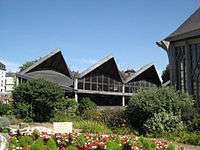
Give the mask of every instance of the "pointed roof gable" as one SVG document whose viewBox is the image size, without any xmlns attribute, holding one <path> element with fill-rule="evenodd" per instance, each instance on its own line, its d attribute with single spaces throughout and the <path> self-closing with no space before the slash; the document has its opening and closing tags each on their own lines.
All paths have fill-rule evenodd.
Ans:
<svg viewBox="0 0 200 150">
<path fill-rule="evenodd" d="M 71 75 L 70 71 L 68 67 L 60 50 L 56 50 L 52 52 L 46 56 L 40 59 L 35 63 L 26 69 L 19 73 L 20 74 L 22 75 L 27 73 L 35 71 L 48 70 L 53 70 L 57 72 L 61 73 L 69 77 L 71 77 Z"/>
<path fill-rule="evenodd" d="M 140 69 L 134 74 L 130 77 L 126 79 L 125 83 L 126 83 L 130 82 L 134 80 L 135 81 L 141 80 L 145 80 L 149 82 L 155 83 L 157 85 L 161 85 L 161 82 L 155 67 L 153 64 L 148 64 L 144 66 Z"/>
<path fill-rule="evenodd" d="M 200 34 L 200 8 L 198 8 L 183 24 L 179 26 L 177 30 L 169 35 L 165 40 L 168 41 L 174 41 L 183 39 L 188 38 L 195 36 L 199 36 Z"/>
<path fill-rule="evenodd" d="M 121 75 L 118 69 L 117 65 L 113 56 L 111 55 L 109 55 L 100 60 L 96 63 L 81 73 L 79 77 L 81 78 L 87 75 L 92 72 L 96 71 L 100 71 L 106 73 L 104 74 L 108 74 L 113 77 L 119 81 L 123 82 L 122 81 Z"/>
</svg>

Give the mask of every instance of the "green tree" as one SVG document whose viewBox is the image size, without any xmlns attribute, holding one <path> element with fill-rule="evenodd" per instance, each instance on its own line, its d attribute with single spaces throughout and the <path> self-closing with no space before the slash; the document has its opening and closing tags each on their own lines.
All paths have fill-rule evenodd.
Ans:
<svg viewBox="0 0 200 150">
<path fill-rule="evenodd" d="M 35 60 L 28 61 L 20 66 L 19 67 L 20 72 L 26 69 L 38 61 L 40 58 L 39 59 L 35 59 Z"/>
<path fill-rule="evenodd" d="M 28 117 L 33 119 L 33 121 L 43 122 L 45 121 L 49 121 L 52 116 L 53 118 L 54 112 L 55 102 L 61 100 L 62 97 L 64 97 L 64 90 L 62 89 L 57 85 L 51 82 L 47 81 L 43 79 L 38 79 L 36 80 L 30 80 L 26 82 L 21 84 L 17 87 L 16 87 L 12 93 L 14 101 L 15 114 L 18 114 L 20 118 L 26 118 Z"/>
</svg>

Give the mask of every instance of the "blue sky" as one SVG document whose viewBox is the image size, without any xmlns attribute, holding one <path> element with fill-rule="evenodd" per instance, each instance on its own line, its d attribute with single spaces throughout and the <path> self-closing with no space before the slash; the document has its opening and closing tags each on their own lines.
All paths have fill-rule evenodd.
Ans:
<svg viewBox="0 0 200 150">
<path fill-rule="evenodd" d="M 160 73 L 168 63 L 167 55 L 165 51 L 156 46 L 155 42 L 164 38 L 172 32 L 188 17 L 200 6 L 200 0 L 166 0 L 168 1 L 159 0 L 83 0 L 0 0 L 0 61 L 7 64 L 8 71 L 15 71 L 19 65 L 27 61 L 46 55 L 54 49 L 59 47 L 62 51 L 66 61 L 72 70 L 78 70 L 82 71 L 106 55 L 110 54 L 114 55 L 120 69 L 138 69 L 144 65 L 150 63 L 154 63 Z"/>
</svg>

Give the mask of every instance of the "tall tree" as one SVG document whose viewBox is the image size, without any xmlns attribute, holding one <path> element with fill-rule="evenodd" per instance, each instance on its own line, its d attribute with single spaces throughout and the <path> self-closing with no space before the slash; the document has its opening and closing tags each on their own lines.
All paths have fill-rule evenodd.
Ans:
<svg viewBox="0 0 200 150">
<path fill-rule="evenodd" d="M 19 67 L 20 72 L 26 69 L 38 61 L 40 58 L 39 59 L 35 59 L 35 60 L 28 61 L 20 66 Z"/>
</svg>

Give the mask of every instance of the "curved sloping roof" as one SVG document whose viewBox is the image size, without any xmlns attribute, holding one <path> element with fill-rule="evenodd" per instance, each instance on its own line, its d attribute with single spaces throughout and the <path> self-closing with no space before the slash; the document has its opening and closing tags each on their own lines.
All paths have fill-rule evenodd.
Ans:
<svg viewBox="0 0 200 150">
<path fill-rule="evenodd" d="M 81 78 L 87 75 L 92 72 L 103 72 L 105 74 L 109 75 L 119 81 L 122 82 L 123 80 L 122 78 L 119 70 L 113 56 L 111 55 L 109 55 L 100 60 L 96 63 L 81 73 L 79 77 Z"/>
<path fill-rule="evenodd" d="M 53 70 L 61 73 L 66 75 L 67 76 L 71 77 L 71 73 L 69 68 L 68 67 L 60 50 L 56 50 L 52 52 L 46 56 L 40 59 L 35 63 L 26 69 L 21 72 L 18 73 L 22 75 L 29 72 L 30 72 L 42 70 Z"/>
<path fill-rule="evenodd" d="M 161 84 L 161 82 L 155 67 L 153 64 L 148 64 L 144 66 L 140 69 L 134 74 L 133 75 L 126 79 L 125 83 L 127 83 L 132 81 L 145 80 L 149 82 L 153 83 L 160 86 Z"/>
<path fill-rule="evenodd" d="M 60 50 L 55 50 L 48 55 L 42 58 L 38 61 L 23 71 L 18 73 L 17 76 L 27 79 L 34 79 L 43 78 L 47 80 L 57 84 L 65 89 L 72 89 L 69 87 L 73 85 L 73 81 L 71 78 L 71 73 L 64 59 Z"/>
<path fill-rule="evenodd" d="M 200 34 L 200 8 L 198 8 L 183 24 L 178 27 L 176 31 L 170 34 L 165 40 L 168 41 L 174 41 L 183 39 L 188 38 L 195 36 L 199 36 Z"/>
</svg>

